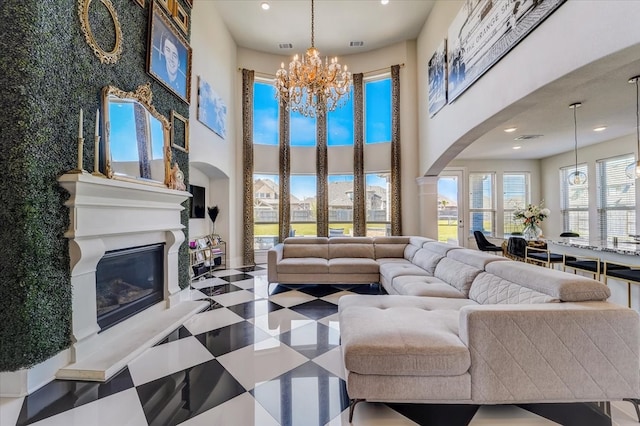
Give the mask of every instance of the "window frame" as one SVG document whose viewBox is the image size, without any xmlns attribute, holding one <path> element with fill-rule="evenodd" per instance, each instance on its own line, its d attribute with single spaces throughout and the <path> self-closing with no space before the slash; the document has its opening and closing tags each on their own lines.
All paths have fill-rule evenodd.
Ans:
<svg viewBox="0 0 640 426">
<path fill-rule="evenodd" d="M 636 234 L 635 211 L 636 213 L 635 179 L 629 179 L 626 175 L 625 170 L 627 165 L 636 161 L 633 153 L 596 160 L 597 186 L 598 233 L 601 240 L 606 241 L 611 237 L 621 237 L 626 238 L 630 234 Z M 610 183 L 606 171 L 606 165 L 613 162 L 618 162 L 619 171 L 614 177 L 618 179 L 623 179 L 622 182 L 628 182 L 629 188 L 625 191 L 633 196 L 633 200 L 627 204 L 622 206 L 608 206 L 606 200 L 607 196 L 614 185 L 622 185 L 622 183 Z M 610 222 L 608 217 L 610 212 L 627 212 L 626 230 L 622 232 L 612 232 L 608 222 Z"/>
<path fill-rule="evenodd" d="M 479 230 L 488 236 L 495 236 L 496 230 L 496 215 L 497 211 L 496 204 L 496 172 L 470 172 L 468 179 L 469 196 L 467 200 L 469 207 L 469 236 L 472 237 L 475 230 Z M 472 195 L 473 189 L 472 178 L 479 175 L 491 177 L 490 188 L 491 192 L 489 196 L 490 200 L 490 207 L 473 207 Z M 475 229 L 473 225 L 474 222 L 473 215 L 478 213 L 489 214 L 491 223 L 489 231 L 484 228 L 484 218 L 483 221 L 483 229 Z M 485 197 L 485 191 L 483 187 L 482 191 L 484 200 Z"/>
</svg>

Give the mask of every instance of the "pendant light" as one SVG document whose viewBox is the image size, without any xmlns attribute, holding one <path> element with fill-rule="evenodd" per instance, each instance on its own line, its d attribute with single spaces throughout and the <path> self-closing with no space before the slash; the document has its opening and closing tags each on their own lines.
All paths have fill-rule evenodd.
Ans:
<svg viewBox="0 0 640 426">
<path fill-rule="evenodd" d="M 636 162 L 628 165 L 625 170 L 626 175 L 630 179 L 636 179 L 640 178 L 640 93 L 639 84 L 640 76 L 635 76 L 628 80 L 628 83 L 635 84 L 636 88 L 636 131 L 637 141 Z"/>
<path fill-rule="evenodd" d="M 587 175 L 583 172 L 578 170 L 578 160 L 577 156 L 578 150 L 577 125 L 577 110 L 582 104 L 578 102 L 577 103 L 573 103 L 568 107 L 573 110 L 574 116 L 574 143 L 575 165 L 575 170 L 568 175 L 568 185 L 581 185 L 587 182 Z"/>
</svg>

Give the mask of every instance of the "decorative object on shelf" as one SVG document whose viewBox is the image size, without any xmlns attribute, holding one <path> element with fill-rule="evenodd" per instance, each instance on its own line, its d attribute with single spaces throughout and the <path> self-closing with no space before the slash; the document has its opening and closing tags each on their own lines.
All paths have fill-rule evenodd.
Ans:
<svg viewBox="0 0 640 426">
<path fill-rule="evenodd" d="M 184 175 L 182 171 L 179 167 L 177 161 L 171 169 L 169 188 L 181 191 L 185 191 L 186 187 L 184 181 Z"/>
<path fill-rule="evenodd" d="M 524 239 L 531 240 L 539 239 L 542 235 L 542 231 L 539 225 L 544 219 L 550 215 L 550 210 L 544 207 L 544 201 L 541 201 L 539 205 L 530 204 L 525 208 L 519 208 L 514 211 L 514 219 L 518 220 L 522 220 L 524 226 L 523 233 Z"/>
<path fill-rule="evenodd" d="M 640 90 L 639 85 L 640 75 L 629 79 L 628 82 L 636 85 L 636 135 L 637 139 L 636 154 L 636 162 L 628 165 L 625 170 L 626 175 L 630 179 L 636 179 L 640 178 Z"/>
<path fill-rule="evenodd" d="M 176 112 L 172 110 L 171 113 L 171 146 L 174 148 L 187 153 L 189 152 L 189 121 L 184 117 Z"/>
<path fill-rule="evenodd" d="M 226 256 L 226 244 L 218 234 L 211 234 L 202 237 L 198 237 L 189 243 L 189 247 L 191 270 L 191 277 L 193 280 L 198 279 L 204 279 L 213 270 L 221 268 L 226 268 L 227 261 Z"/>
<path fill-rule="evenodd" d="M 575 170 L 567 176 L 569 186 L 570 185 L 584 185 L 587 181 L 587 175 L 582 171 L 578 170 L 578 148 L 577 125 L 577 109 L 583 105 L 579 102 L 569 104 L 569 108 L 573 110 L 574 122 L 574 143 L 575 165 Z"/>
<path fill-rule="evenodd" d="M 83 124 L 83 110 L 80 108 L 79 117 L 78 135 L 77 139 L 78 143 L 77 162 L 77 167 L 67 172 L 69 174 L 85 174 L 89 173 L 83 168 L 83 153 L 84 149 Z"/>
<path fill-rule="evenodd" d="M 119 59 L 121 55 L 123 47 L 123 41 L 121 26 L 115 8 L 110 0 L 100 0 L 102 4 L 106 7 L 110 15 L 114 25 L 115 39 L 114 45 L 112 51 L 107 51 L 100 46 L 96 40 L 90 25 L 89 16 L 89 8 L 92 0 L 77 0 L 78 8 L 78 14 L 81 25 L 81 29 L 85 37 L 86 42 L 92 49 L 94 53 L 102 63 L 115 64 Z"/>
<path fill-rule="evenodd" d="M 227 108 L 222 99 L 218 95 L 208 82 L 207 82 L 199 75 L 198 82 L 198 104 L 197 117 L 200 122 L 224 139 L 226 136 L 226 122 Z"/>
<path fill-rule="evenodd" d="M 215 222 L 219 213 L 219 209 L 217 205 L 216 206 L 210 207 L 207 208 L 208 214 L 212 222 L 213 226 L 213 230 L 215 233 Z"/>
<path fill-rule="evenodd" d="M 186 39 L 176 30 L 166 14 L 161 11 L 157 1 L 154 0 L 152 10 L 149 15 L 150 23 L 147 63 L 147 72 L 189 105 L 190 91 L 191 57 L 192 51 Z"/>
<path fill-rule="evenodd" d="M 433 54 L 428 63 L 428 75 L 429 93 L 428 98 L 429 116 L 432 117 L 447 103 L 447 78 L 446 55 L 446 46 L 447 40 L 444 39 Z"/>
<path fill-rule="evenodd" d="M 345 103 L 349 98 L 352 80 L 351 73 L 347 71 L 347 67 L 339 64 L 336 56 L 329 61 L 325 58 L 324 66 L 319 52 L 314 45 L 314 0 L 311 0 L 311 46 L 299 61 L 297 54 L 290 63 L 288 72 L 282 62 L 281 68 L 277 71 L 275 85 L 280 103 L 289 109 L 298 112 L 307 117 L 314 117 L 334 110 Z"/>
</svg>

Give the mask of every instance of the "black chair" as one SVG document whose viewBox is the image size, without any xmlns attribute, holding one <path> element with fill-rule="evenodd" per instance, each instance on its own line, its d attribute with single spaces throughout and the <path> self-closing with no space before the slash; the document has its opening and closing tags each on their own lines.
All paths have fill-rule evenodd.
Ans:
<svg viewBox="0 0 640 426">
<path fill-rule="evenodd" d="M 616 263 L 612 263 L 607 261 L 604 268 L 605 284 L 607 284 L 607 278 L 610 277 L 627 283 L 627 287 L 628 307 L 631 308 L 631 284 L 640 285 L 640 269 L 638 269 L 636 265 L 627 265 Z"/>
<path fill-rule="evenodd" d="M 564 264 L 568 261 L 573 261 L 577 259 L 572 256 L 567 256 L 563 254 L 553 253 L 549 251 L 546 247 L 531 247 L 527 246 L 525 253 L 525 261 L 530 262 L 551 268 L 553 264 L 560 263 Z"/>
<path fill-rule="evenodd" d="M 490 252 L 498 252 L 502 253 L 502 247 L 496 245 L 489 242 L 481 231 L 474 231 L 474 235 L 478 249 L 481 251 Z"/>
<path fill-rule="evenodd" d="M 572 232 L 564 232 L 560 234 L 561 239 L 562 238 L 576 238 L 580 236 L 578 233 Z"/>
<path fill-rule="evenodd" d="M 566 271 L 566 268 L 570 268 L 574 270 L 574 274 L 579 270 L 588 272 L 594 274 L 594 279 L 599 280 L 602 272 L 604 271 L 604 262 L 600 261 L 600 259 L 596 257 L 576 256 L 575 259 L 565 258 L 563 262 L 563 271 Z"/>
<path fill-rule="evenodd" d="M 506 257 L 516 260 L 525 261 L 525 254 L 527 246 L 527 242 L 524 238 L 520 237 L 510 237 L 507 244 L 507 248 Z"/>
</svg>

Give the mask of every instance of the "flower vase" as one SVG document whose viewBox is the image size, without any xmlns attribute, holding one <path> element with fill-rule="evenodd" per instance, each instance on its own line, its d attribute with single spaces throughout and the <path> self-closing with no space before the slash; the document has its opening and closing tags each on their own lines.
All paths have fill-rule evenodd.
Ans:
<svg viewBox="0 0 640 426">
<path fill-rule="evenodd" d="M 527 225 L 526 225 L 523 231 L 523 237 L 527 240 L 537 240 L 542 233 L 542 230 L 535 224 L 529 224 Z"/>
</svg>

